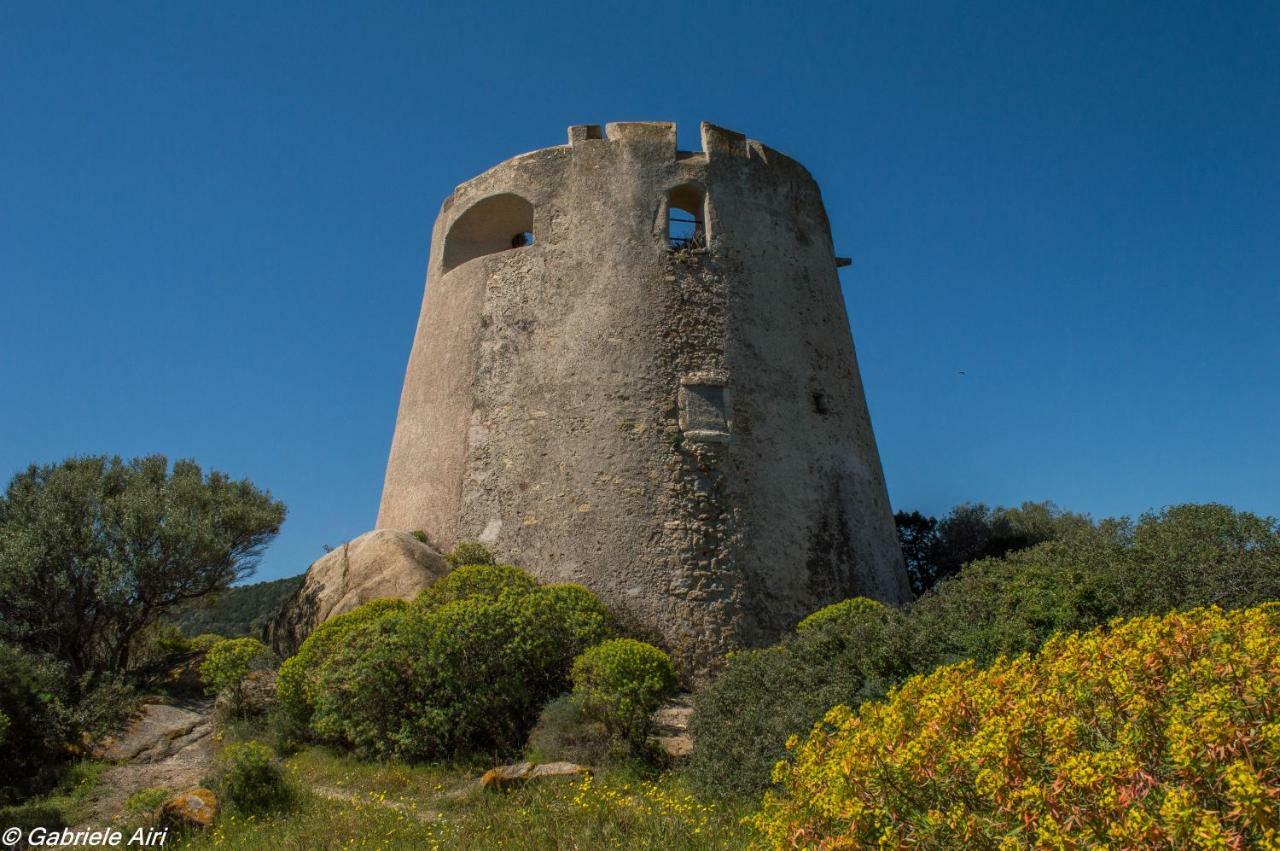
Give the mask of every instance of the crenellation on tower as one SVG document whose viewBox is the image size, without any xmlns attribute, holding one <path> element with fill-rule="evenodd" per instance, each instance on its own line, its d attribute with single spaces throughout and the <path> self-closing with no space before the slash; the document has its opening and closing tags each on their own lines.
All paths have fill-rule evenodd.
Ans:
<svg viewBox="0 0 1280 851">
<path fill-rule="evenodd" d="M 634 623 L 646 625 L 691 670 L 703 669 L 730 648 L 770 642 L 825 602 L 859 594 L 897 602 L 908 592 L 817 185 L 802 166 L 736 132 L 702 124 L 703 154 L 678 154 L 672 122 L 627 122 L 569 127 L 569 144 L 521 154 L 461 184 L 442 206 L 433 233 L 426 292 L 405 380 L 378 521 L 379 527 L 424 531 L 443 546 L 473 538 L 548 580 L 584 583 Z"/>
<path fill-rule="evenodd" d="M 601 125 L 573 125 L 568 128 L 568 142 L 570 146 L 577 145 L 589 141 L 595 141 L 602 140 Z"/>
<path fill-rule="evenodd" d="M 748 140 L 744 134 L 716 126 L 707 122 L 703 122 L 700 127 L 701 133 L 702 146 L 709 159 L 713 161 L 721 157 L 747 158 L 748 152 Z"/>
<path fill-rule="evenodd" d="M 676 125 L 672 122 L 649 122 L 614 122 L 606 124 L 604 130 L 606 139 L 625 145 L 637 145 L 650 146 L 661 151 L 669 151 L 674 160 L 676 149 Z"/>
</svg>

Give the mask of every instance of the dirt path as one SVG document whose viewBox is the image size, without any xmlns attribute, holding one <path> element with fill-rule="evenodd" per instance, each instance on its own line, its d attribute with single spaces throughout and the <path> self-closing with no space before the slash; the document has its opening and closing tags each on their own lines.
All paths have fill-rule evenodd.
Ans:
<svg viewBox="0 0 1280 851">
<path fill-rule="evenodd" d="M 354 804 L 364 803 L 384 807 L 403 814 L 424 823 L 438 820 L 442 818 L 441 812 L 430 809 L 420 809 L 413 805 L 393 800 L 388 800 L 382 796 L 370 793 L 363 795 L 337 787 L 321 785 L 310 785 L 307 790 L 325 799 Z M 426 800 L 435 800 L 434 796 Z"/>
<path fill-rule="evenodd" d="M 213 700 L 197 700 L 174 704 L 148 704 L 124 732 L 102 743 L 95 755 L 98 759 L 119 763 L 103 774 L 94 803 L 94 814 L 90 823 L 101 825 L 107 823 L 121 814 L 128 799 L 138 791 L 151 787 L 163 787 L 176 793 L 197 785 L 211 768 L 214 750 L 212 712 Z"/>
</svg>

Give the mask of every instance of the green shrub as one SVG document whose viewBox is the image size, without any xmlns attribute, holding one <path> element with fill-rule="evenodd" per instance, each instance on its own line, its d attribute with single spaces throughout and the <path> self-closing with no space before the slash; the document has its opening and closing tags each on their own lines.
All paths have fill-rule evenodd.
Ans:
<svg viewBox="0 0 1280 851">
<path fill-rule="evenodd" d="M 309 731 L 307 725 L 301 722 L 295 714 L 276 705 L 269 710 L 265 722 L 265 732 L 263 739 L 277 755 L 283 758 L 297 753 L 303 749 L 309 738 Z"/>
<path fill-rule="evenodd" d="M 44 828 L 49 831 L 57 831 L 69 826 L 65 816 L 60 808 L 55 805 L 37 801 L 18 805 L 0 807 L 0 826 L 19 829 L 25 837 L 35 828 Z M 30 847 L 20 846 L 6 846 L 7 847 Z"/>
<path fill-rule="evenodd" d="M 64 723 L 70 737 L 79 738 L 86 736 L 94 738 L 117 731 L 131 719 L 139 705 L 139 694 L 133 684 L 125 679 L 117 677 L 106 677 L 81 694 L 76 701 L 68 703 L 63 709 Z"/>
<path fill-rule="evenodd" d="M 674 667 L 669 656 L 657 647 L 630 638 L 616 638 L 589 648 L 574 661 L 571 676 L 574 693 L 586 714 L 604 724 L 611 734 L 637 748 L 643 745 L 650 726 L 650 716 L 675 689 L 677 681 Z"/>
<path fill-rule="evenodd" d="M 571 694 L 559 696 L 544 706 L 529 736 L 525 753 L 527 758 L 538 763 L 564 761 L 593 766 L 602 766 L 613 760 L 614 756 L 630 756 L 630 753 L 618 754 L 618 743 L 603 723 L 588 715 L 577 697 Z"/>
<path fill-rule="evenodd" d="M 53 780 L 57 765 L 66 757 L 65 743 L 73 731 L 65 701 L 66 672 L 62 666 L 46 658 L 37 656 L 0 641 L 0 712 L 6 719 L 6 731 L 0 742 L 0 803 L 10 802 L 46 786 Z"/>
<path fill-rule="evenodd" d="M 124 806 L 123 812 L 125 829 L 130 833 L 140 827 L 150 827 L 159 823 L 160 808 L 173 794 L 170 790 L 159 786 L 142 789 L 130 796 Z"/>
<path fill-rule="evenodd" d="M 756 823 L 776 848 L 1251 848 L 1275 847 L 1280 795 L 1280 700 L 1280 607 L 1273 605 L 1226 613 L 1216 607 L 1116 622 L 1088 633 L 1054 636 L 1038 654 L 998 660 L 984 671 L 968 661 L 910 679 L 885 702 L 867 702 L 857 711 L 836 706 L 775 772 L 782 792 L 768 795 Z"/>
<path fill-rule="evenodd" d="M 296 723 L 304 726 L 309 723 L 314 707 L 314 691 L 318 673 L 334 650 L 346 642 L 348 634 L 366 623 L 379 619 L 386 613 L 402 611 L 409 606 L 403 599 L 386 598 L 371 601 L 318 625 L 304 641 L 295 655 L 284 661 L 278 672 L 277 694 L 282 710 L 290 715 Z"/>
<path fill-rule="evenodd" d="M 882 696 L 888 688 L 917 669 L 917 651 L 901 611 L 857 597 L 822 609 L 806 618 L 791 639 L 773 647 L 732 653 L 720 675 L 707 687 L 697 692 L 690 731 L 696 743 L 688 769 L 693 780 L 707 792 L 743 794 L 757 793 L 768 784 L 773 765 L 785 755 L 786 737 L 809 729 L 833 705 L 844 703 L 851 705 Z"/>
<path fill-rule="evenodd" d="M 490 551 L 481 543 L 470 541 L 464 541 L 457 543 L 444 557 L 451 567 L 456 568 L 468 565 L 492 565 L 496 562 Z"/>
<path fill-rule="evenodd" d="M 223 636 L 212 633 L 203 633 L 188 640 L 188 645 L 192 652 L 208 653 L 213 647 L 222 642 L 228 640 Z"/>
<path fill-rule="evenodd" d="M 305 726 L 309 720 L 313 710 L 312 699 L 309 692 L 311 677 L 314 672 L 298 654 L 283 661 L 278 671 L 277 682 L 277 697 L 281 711 L 297 722 Z"/>
<path fill-rule="evenodd" d="M 904 613 L 863 603 L 841 603 L 810 616 L 796 635 L 772 648 L 734 654 L 717 680 L 694 697 L 692 777 L 706 790 L 758 791 L 769 785 L 769 769 L 781 755 L 788 736 L 806 733 L 830 707 L 842 703 L 852 707 L 884 696 L 891 686 L 943 664 L 969 659 L 984 665 L 999 657 L 1037 650 L 1055 633 L 1093 629 L 1116 617 L 1130 617 L 1213 603 L 1238 608 L 1280 598 L 1280 528 L 1276 521 L 1217 505 L 1182 505 L 1138 518 L 1079 524 L 1058 531 L 1053 540 L 997 558 L 970 563 L 958 575 L 935 586 Z"/>
<path fill-rule="evenodd" d="M 271 812 L 287 807 L 292 799 L 292 792 L 277 761 L 267 746 L 254 741 L 229 744 L 222 753 L 222 762 L 217 784 L 223 800 L 241 813 L 252 814 Z"/>
<path fill-rule="evenodd" d="M 228 639 L 213 646 L 206 654 L 200 670 L 202 679 L 211 693 L 227 694 L 234 712 L 238 712 L 244 707 L 244 685 L 251 671 L 265 667 L 270 657 L 270 650 L 256 638 Z"/>
<path fill-rule="evenodd" d="M 557 639 L 563 647 L 583 648 L 599 641 L 602 637 L 617 631 L 614 621 L 593 593 L 583 585 L 567 584 L 542 585 L 534 604 L 546 620 L 548 626 L 558 631 Z"/>
<path fill-rule="evenodd" d="M 797 633 L 803 633 L 809 630 L 829 630 L 838 631 L 855 628 L 869 616 L 874 617 L 882 616 L 886 608 L 883 603 L 863 597 L 856 597 L 832 604 L 816 611 L 800 621 L 796 628 Z"/>
<path fill-rule="evenodd" d="M 525 593 L 537 587 L 537 582 L 525 571 L 510 565 L 468 564 L 458 567 L 420 592 L 414 604 L 423 609 L 434 609 L 453 601 L 480 596 L 495 598 L 501 593 L 511 591 Z"/>
<path fill-rule="evenodd" d="M 171 793 L 167 788 L 157 786 L 143 789 L 133 794 L 125 803 L 124 810 L 127 814 L 134 815 L 151 813 L 155 811 L 171 797 Z"/>
<path fill-rule="evenodd" d="M 309 693 L 312 697 L 311 732 L 321 739 L 351 747 L 367 755 L 390 755 L 413 759 L 435 758 L 470 751 L 512 751 L 522 745 L 543 703 L 566 688 L 569 668 L 576 655 L 608 635 L 609 621 L 601 603 L 583 589 L 572 586 L 538 586 L 527 574 L 507 566 L 466 566 L 435 583 L 409 610 L 390 611 L 351 630 L 320 665 Z"/>
</svg>

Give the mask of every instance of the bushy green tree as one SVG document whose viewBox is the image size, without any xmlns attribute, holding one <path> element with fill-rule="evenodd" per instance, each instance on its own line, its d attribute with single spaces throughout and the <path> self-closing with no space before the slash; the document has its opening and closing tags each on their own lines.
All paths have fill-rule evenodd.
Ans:
<svg viewBox="0 0 1280 851">
<path fill-rule="evenodd" d="M 1229 609 L 1250 606 L 1261 600 L 1280 599 L 1280 523 L 1276 519 L 1238 511 L 1222 504 L 1187 504 L 1144 515 L 1136 522 L 1118 521 L 1115 533 L 1126 553 L 1127 598 L 1135 607 L 1141 601 L 1152 614 L 1211 602 Z"/>
<path fill-rule="evenodd" d="M 898 512 L 894 517 L 912 591 L 918 596 L 941 580 L 953 575 L 965 564 L 985 558 L 998 557 L 1091 526 L 1088 517 L 1062 510 L 1049 501 L 1037 503 L 1025 502 L 1020 507 L 997 507 L 993 509 L 981 503 L 968 503 L 957 506 L 941 520 L 914 512 Z"/>
<path fill-rule="evenodd" d="M 571 586 L 539 586 L 525 573 L 503 565 L 465 567 L 438 581 L 439 591 L 424 594 L 412 607 L 387 611 L 351 627 L 316 667 L 314 683 L 304 688 L 310 714 L 310 730 L 319 738 L 351 747 L 363 753 L 415 759 L 436 758 L 469 751 L 511 751 L 522 745 L 543 703 L 565 689 L 571 662 L 585 648 L 609 636 L 610 622 L 602 605 L 587 590 Z"/>
<path fill-rule="evenodd" d="M 1090 629 L 1116 617 L 1130 617 L 1212 604 L 1238 608 L 1280 598 L 1280 526 L 1277 521 L 1215 504 L 1177 506 L 1131 518 L 1110 519 L 1005 557 L 978 561 L 916 602 L 911 609 L 911 627 L 928 649 L 929 665 L 968 659 L 986 663 L 997 657 L 1038 649 L 1053 633 Z"/>
<path fill-rule="evenodd" d="M 140 635 L 176 605 L 228 587 L 234 581 L 251 573 L 265 544 L 275 536 L 285 516 L 284 506 L 246 480 L 236 481 L 219 472 L 204 473 L 193 461 L 179 461 L 171 465 L 159 455 L 125 461 L 117 457 L 82 457 L 47 466 L 33 466 L 15 476 L 0 500 L 0 638 L 66 662 L 76 678 L 129 671 L 133 649 Z"/>
</svg>

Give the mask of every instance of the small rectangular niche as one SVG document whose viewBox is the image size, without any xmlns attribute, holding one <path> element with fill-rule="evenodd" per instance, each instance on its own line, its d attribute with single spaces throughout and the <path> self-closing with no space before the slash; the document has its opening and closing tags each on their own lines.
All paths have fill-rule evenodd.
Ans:
<svg viewBox="0 0 1280 851">
<path fill-rule="evenodd" d="M 678 398 L 679 426 L 686 439 L 703 442 L 725 442 L 730 438 L 732 418 L 729 388 L 726 374 L 717 372 L 701 372 L 684 375 L 681 379 Z"/>
</svg>

